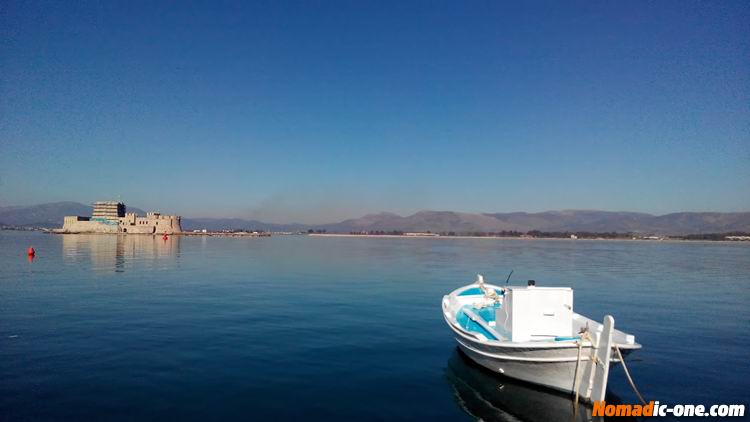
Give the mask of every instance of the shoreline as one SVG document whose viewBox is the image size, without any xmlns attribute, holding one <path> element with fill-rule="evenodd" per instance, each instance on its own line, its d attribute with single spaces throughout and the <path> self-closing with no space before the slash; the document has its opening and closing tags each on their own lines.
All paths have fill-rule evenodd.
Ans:
<svg viewBox="0 0 750 422">
<path fill-rule="evenodd" d="M 579 238 L 575 239 L 567 238 L 545 237 L 514 237 L 510 236 L 506 237 L 498 236 L 470 236 L 466 235 L 462 236 L 417 236 L 395 235 L 343 234 L 329 233 L 310 233 L 305 236 L 316 237 L 332 237 L 355 238 L 392 238 L 415 239 L 441 239 L 445 240 L 454 239 L 479 240 L 505 240 L 532 241 L 547 240 L 576 242 L 579 241 L 605 241 L 663 243 L 675 243 L 679 242 L 698 243 L 743 243 L 750 244 L 750 241 L 723 240 L 687 239 L 638 239 L 616 238 Z"/>
<path fill-rule="evenodd" d="M 495 236 L 480 236 L 460 235 L 450 236 L 432 235 L 364 234 L 332 233 L 263 233 L 241 232 L 236 233 L 216 232 L 181 232 L 177 233 L 167 234 L 169 236 L 204 237 L 242 237 L 247 238 L 293 236 L 302 236 L 324 238 L 384 238 L 391 239 L 395 238 L 406 239 L 433 239 L 448 240 L 452 239 L 467 240 L 504 240 L 527 241 L 552 240 L 557 241 L 603 241 L 626 242 L 672 243 L 729 243 L 750 244 L 750 241 L 737 240 L 681 239 L 671 238 L 659 239 L 605 238 L 578 238 L 574 239 L 561 237 L 535 237 Z M 151 236 L 160 237 L 165 234 L 141 233 L 114 233 L 92 232 L 65 232 L 53 230 L 45 230 L 33 229 L 29 230 L 5 229 L 0 229 L 0 231 L 19 232 L 40 232 L 55 235 L 120 235 Z"/>
</svg>

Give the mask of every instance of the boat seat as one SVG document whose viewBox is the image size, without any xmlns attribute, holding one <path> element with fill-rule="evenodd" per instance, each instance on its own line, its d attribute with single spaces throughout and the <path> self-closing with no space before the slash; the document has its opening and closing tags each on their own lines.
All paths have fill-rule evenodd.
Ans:
<svg viewBox="0 0 750 422">
<path fill-rule="evenodd" d="M 495 321 L 496 317 L 496 310 L 501 306 L 498 304 L 488 306 L 484 306 L 478 307 L 475 303 L 471 310 L 479 315 L 483 319 L 487 322 L 493 325 Z"/>
<path fill-rule="evenodd" d="M 492 340 L 505 340 L 504 336 L 503 336 L 495 330 L 495 328 L 491 327 L 487 321 L 475 312 L 469 307 L 463 307 L 461 310 L 466 316 L 481 327 L 481 333 Z"/>
</svg>

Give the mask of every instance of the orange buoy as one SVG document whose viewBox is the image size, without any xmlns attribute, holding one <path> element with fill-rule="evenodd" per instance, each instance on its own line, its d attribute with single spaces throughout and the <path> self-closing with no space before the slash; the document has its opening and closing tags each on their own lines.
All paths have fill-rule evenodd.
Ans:
<svg viewBox="0 0 750 422">
<path fill-rule="evenodd" d="M 29 247 L 27 251 L 27 255 L 30 256 L 35 256 L 35 251 L 33 247 Z"/>
</svg>

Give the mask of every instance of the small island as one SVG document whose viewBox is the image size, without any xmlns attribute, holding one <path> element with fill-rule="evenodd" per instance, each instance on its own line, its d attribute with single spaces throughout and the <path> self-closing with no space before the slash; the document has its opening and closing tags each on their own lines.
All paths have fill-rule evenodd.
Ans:
<svg viewBox="0 0 750 422">
<path fill-rule="evenodd" d="M 138 216 L 135 212 L 127 213 L 125 203 L 114 201 L 99 201 L 92 203 L 93 209 L 91 217 L 81 216 L 65 216 L 63 228 L 52 230 L 56 233 L 74 233 L 149 234 L 177 234 L 182 232 L 181 225 L 181 217 L 176 215 L 163 215 L 158 212 L 147 212 L 145 217 Z"/>
</svg>

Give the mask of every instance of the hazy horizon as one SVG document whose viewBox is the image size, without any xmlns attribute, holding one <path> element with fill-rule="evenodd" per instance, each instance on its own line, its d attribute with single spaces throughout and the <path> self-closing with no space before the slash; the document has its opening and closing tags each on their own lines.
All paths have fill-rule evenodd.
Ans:
<svg viewBox="0 0 750 422">
<path fill-rule="evenodd" d="M 750 210 L 734 210 L 726 211 L 704 210 L 679 210 L 663 213 L 652 213 L 640 211 L 624 210 L 615 210 L 588 208 L 568 209 L 524 210 L 499 211 L 487 210 L 470 211 L 457 209 L 428 209 L 424 208 L 405 212 L 395 212 L 388 210 L 365 211 L 361 214 L 344 216 L 335 220 L 309 221 L 284 220 L 278 218 L 262 218 L 244 215 L 224 215 L 220 214 L 210 215 L 198 215 L 184 214 L 172 209 L 166 210 L 150 207 L 145 207 L 138 204 L 129 204 L 121 199 L 119 200 L 125 202 L 128 209 L 133 208 L 139 209 L 144 212 L 153 211 L 176 214 L 180 215 L 185 218 L 196 219 L 229 219 L 256 220 L 264 223 L 277 224 L 291 224 L 314 225 L 335 224 L 345 220 L 361 218 L 370 215 L 393 214 L 403 218 L 421 212 L 453 212 L 465 214 L 526 213 L 533 214 L 555 212 L 563 213 L 568 212 L 601 212 L 624 213 L 636 213 L 660 216 L 676 213 L 705 213 L 716 212 L 729 214 L 734 213 L 748 213 Z M 12 206 L 25 207 L 30 207 L 65 202 L 77 203 L 90 206 L 93 201 L 65 201 L 30 204 L 0 204 L 0 207 Z M 116 201 L 119 199 L 107 198 L 100 198 L 99 200 L 111 200 Z"/>
<path fill-rule="evenodd" d="M 136 207 L 193 217 L 254 219 L 272 223 L 323 224 L 385 211 L 407 216 L 422 209 L 477 213 L 579 209 L 642 212 L 659 215 L 684 211 L 739 212 L 750 209 L 750 11 L 750 2 L 667 2 L 537 4 L 364 2 L 216 4 L 90 3 L 5 3 L 0 21 L 0 206 L 117 198 Z"/>
</svg>

